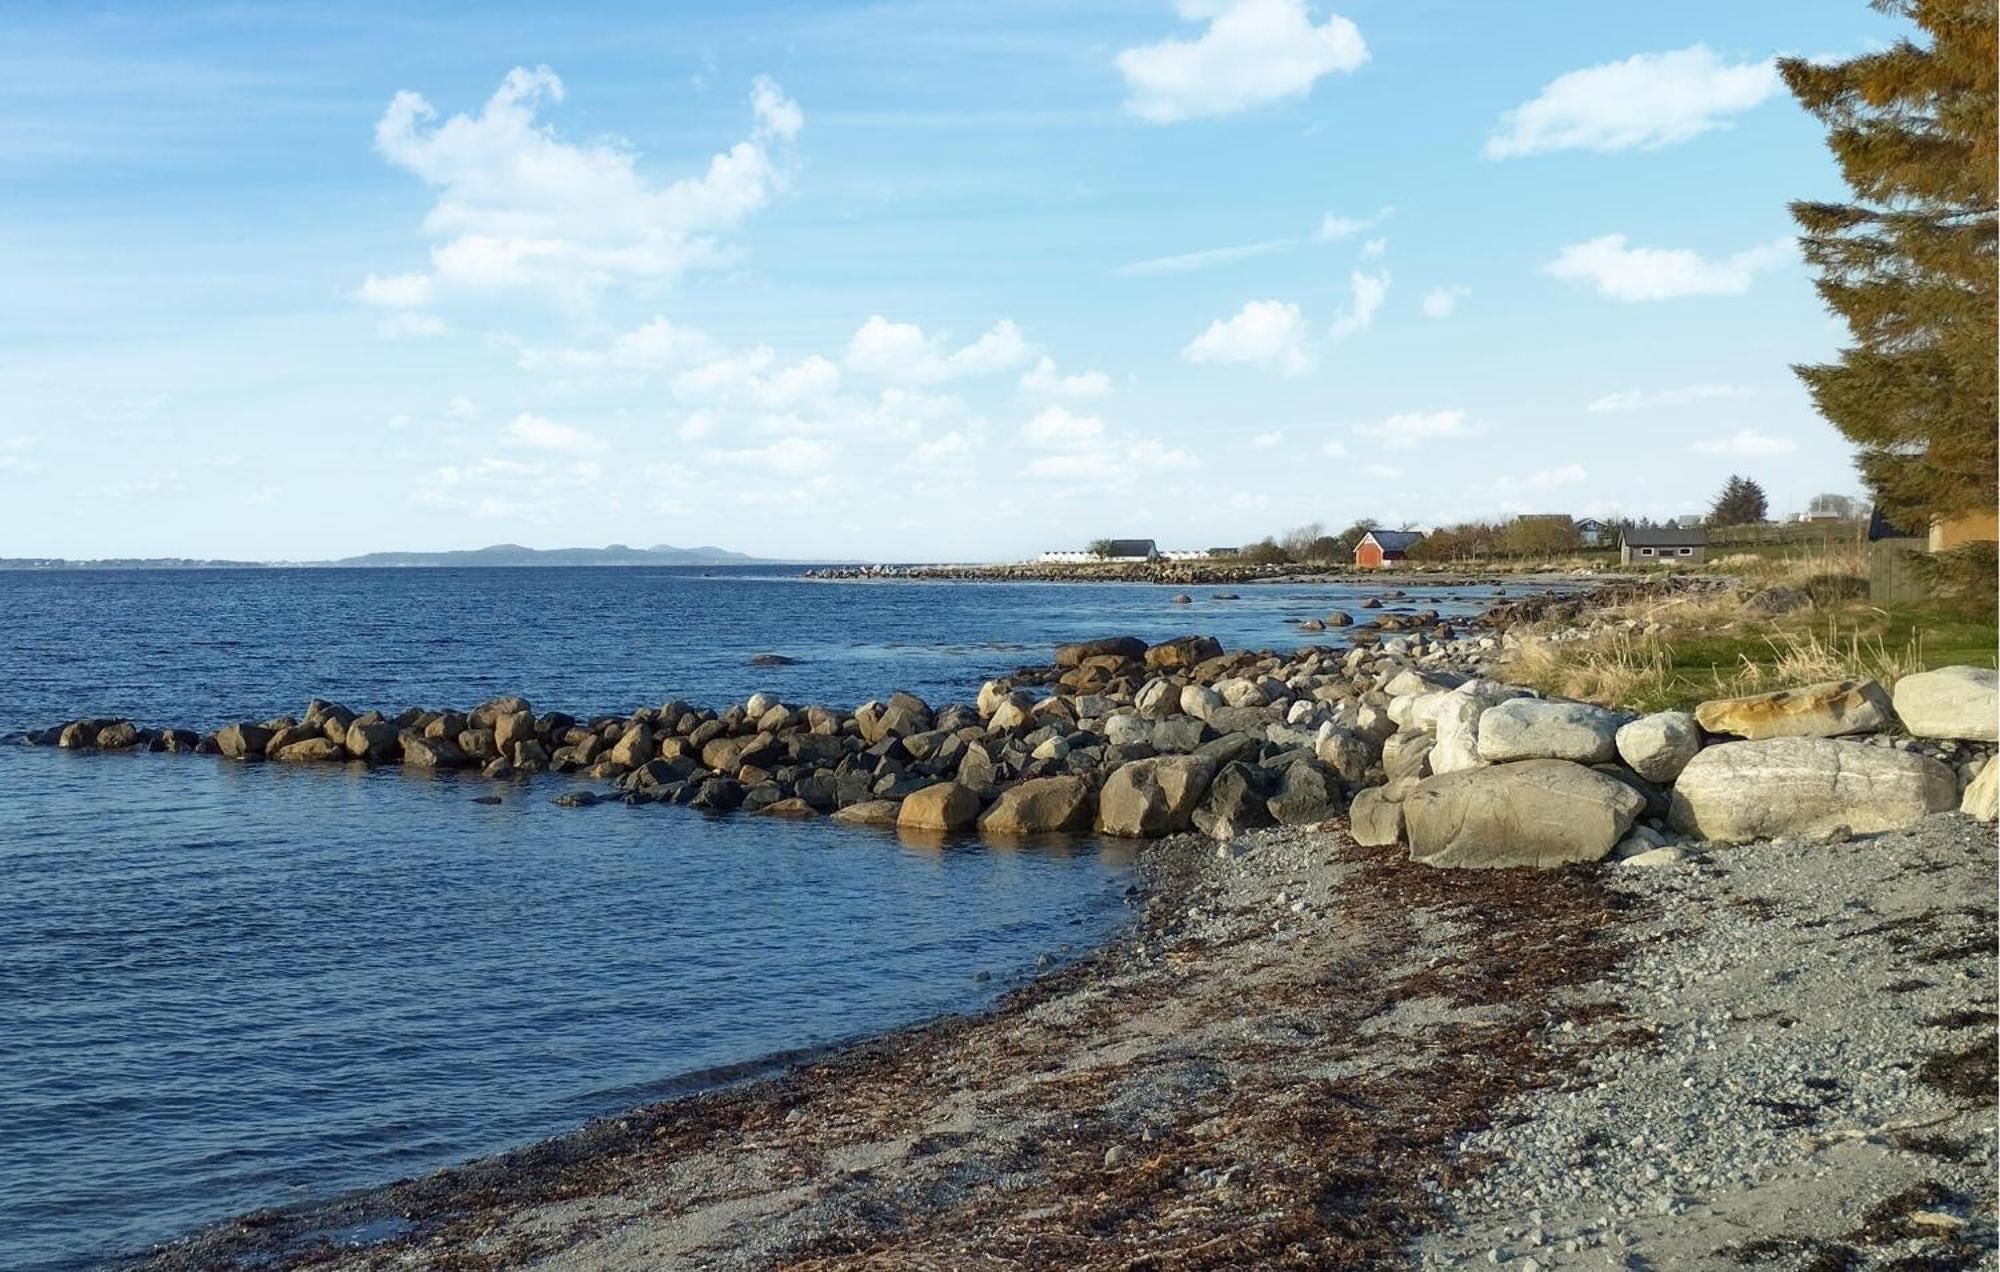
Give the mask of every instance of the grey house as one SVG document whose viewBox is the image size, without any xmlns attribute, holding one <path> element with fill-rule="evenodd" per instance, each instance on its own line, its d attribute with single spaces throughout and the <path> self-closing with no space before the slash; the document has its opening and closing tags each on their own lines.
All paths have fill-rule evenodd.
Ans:
<svg viewBox="0 0 2000 1272">
<path fill-rule="evenodd" d="M 1698 563 L 1706 559 L 1707 533 L 1705 528 L 1666 527 L 1649 529 L 1628 528 L 1622 534 L 1620 560 L 1623 565 L 1650 565 L 1674 563 Z"/>
</svg>

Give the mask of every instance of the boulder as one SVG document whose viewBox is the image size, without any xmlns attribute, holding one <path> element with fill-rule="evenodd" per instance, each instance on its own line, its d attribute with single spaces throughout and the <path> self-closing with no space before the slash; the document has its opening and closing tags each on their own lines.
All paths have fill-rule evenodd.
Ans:
<svg viewBox="0 0 2000 1272">
<path fill-rule="evenodd" d="M 1356 795 L 1349 808 L 1350 833 L 1357 843 L 1366 846 L 1385 846 L 1397 843 L 1402 835 L 1403 810 L 1401 803 L 1390 800 L 1383 787 L 1365 789 Z"/>
<path fill-rule="evenodd" d="M 1200 806 L 1193 814 L 1193 824 L 1203 833 L 1216 840 L 1227 840 L 1247 831 L 1273 825 L 1273 819 L 1268 808 L 1268 774 L 1243 763 L 1231 763 L 1221 769 L 1210 783 Z"/>
<path fill-rule="evenodd" d="M 899 801 L 876 799 L 851 804 L 836 811 L 831 815 L 831 819 L 845 824 L 884 827 L 897 825 L 900 806 Z"/>
<path fill-rule="evenodd" d="M 1781 835 L 1822 836 L 1841 826 L 1865 834 L 1909 827 L 1932 813 L 1959 807 L 1957 777 L 1949 767 L 1920 754 L 1861 743 L 1817 738 L 1778 738 L 1713 745 L 1700 753 L 1681 771 L 1672 796 L 1670 822 L 1676 830 L 1704 839 L 1738 843 Z"/>
<path fill-rule="evenodd" d="M 99 728 L 95 735 L 95 746 L 108 750 L 126 749 L 136 745 L 140 737 L 139 731 L 133 723 L 128 720 L 115 720 Z"/>
<path fill-rule="evenodd" d="M 1442 774 L 1476 768 L 1486 763 L 1479 751 L 1479 719 L 1489 707 L 1476 696 L 1455 691 L 1444 695 L 1432 716 L 1435 744 L 1430 753 L 1429 760 L 1432 772 Z"/>
<path fill-rule="evenodd" d="M 399 738 L 405 766 L 437 768 L 463 767 L 469 760 L 454 740 L 445 737 L 431 738 L 412 732 L 403 732 Z"/>
<path fill-rule="evenodd" d="M 1164 678 L 1155 678 L 1147 682 L 1134 698 L 1134 706 L 1142 715 L 1156 719 L 1169 717 L 1179 710 L 1182 687 L 1175 682 Z"/>
<path fill-rule="evenodd" d="M 1150 669 L 1190 668 L 1203 661 L 1222 654 L 1221 644 L 1211 636 L 1188 636 L 1173 639 L 1148 648 L 1144 655 L 1145 665 Z"/>
<path fill-rule="evenodd" d="M 1499 703 L 1481 713 L 1478 722 L 1478 752 L 1481 759 L 1493 763 L 1539 759 L 1565 760 L 1585 764 L 1609 761 L 1616 756 L 1615 736 L 1622 721 L 1617 714 L 1596 706 L 1522 698 Z"/>
<path fill-rule="evenodd" d="M 609 751 L 607 758 L 625 768 L 636 768 L 655 755 L 657 744 L 649 725 L 641 723 L 626 729 Z"/>
<path fill-rule="evenodd" d="M 278 750 L 271 758 L 278 761 L 292 763 L 346 761 L 349 757 L 344 745 L 322 736 L 293 741 Z"/>
<path fill-rule="evenodd" d="M 713 812 L 730 812 L 742 806 L 746 794 L 744 785 L 733 778 L 717 776 L 701 782 L 690 802 L 691 807 Z"/>
<path fill-rule="evenodd" d="M 1162 756 L 1130 762 L 1113 771 L 1100 792 L 1097 825 L 1099 832 L 1117 837 L 1154 838 L 1188 829 L 1194 811 L 1208 787 L 1215 771 L 1210 762 L 1199 756 Z"/>
<path fill-rule="evenodd" d="M 1025 781 L 1003 790 L 995 801 L 977 820 L 980 833 L 997 836 L 1013 836 L 1088 830 L 1094 813 L 1094 794 L 1084 778 L 1073 776 L 1055 776 Z"/>
<path fill-rule="evenodd" d="M 1871 680 L 1828 682 L 1775 692 L 1702 702 L 1695 708 L 1696 721 L 1705 732 L 1753 740 L 1789 737 L 1825 737 L 1874 732 L 1893 726 L 1896 716 L 1889 698 L 1877 682 Z"/>
<path fill-rule="evenodd" d="M 1615 736 L 1617 755 L 1627 767 L 1650 782 L 1671 784 L 1702 747 L 1702 735 L 1695 716 L 1687 712 L 1668 711 L 1644 715 L 1620 727 Z"/>
<path fill-rule="evenodd" d="M 1219 693 L 1207 686 L 1190 684 L 1180 689 L 1179 708 L 1182 713 L 1200 720 L 1207 720 L 1214 712 L 1224 707 L 1224 701 Z"/>
<path fill-rule="evenodd" d="M 1920 737 L 2000 741 L 2000 675 L 1993 668 L 1950 666 L 1902 677 L 1895 685 L 1893 702 L 1895 711 L 1907 732 Z"/>
<path fill-rule="evenodd" d="M 369 721 L 358 720 L 348 726 L 344 740 L 344 748 L 350 756 L 372 765 L 390 764 L 400 758 L 401 750 L 397 728 L 383 720 Z"/>
<path fill-rule="evenodd" d="M 219 753 L 228 758 L 240 760 L 255 760 L 264 758 L 265 750 L 274 734 L 273 730 L 252 723 L 238 723 L 225 726 L 215 734 L 215 742 Z"/>
<path fill-rule="evenodd" d="M 1067 669 L 1079 667 L 1087 658 L 1109 656 L 1123 660 L 1144 658 L 1148 650 L 1147 642 L 1131 636 L 1116 636 L 1075 643 L 1057 647 L 1053 661 L 1057 667 Z"/>
<path fill-rule="evenodd" d="M 1317 758 L 1345 781 L 1357 785 L 1380 756 L 1378 749 L 1359 733 L 1328 722 L 1316 734 L 1314 748 Z"/>
<path fill-rule="evenodd" d="M 1403 818 L 1412 860 L 1439 867 L 1482 868 L 1525 866 L 1544 868 L 1600 860 L 1614 848 L 1644 808 L 1644 798 L 1621 782 L 1567 760 L 1531 759 L 1436 776 L 1418 783 L 1403 800 Z"/>
<path fill-rule="evenodd" d="M 1962 812 L 1981 821 L 1991 823 L 2000 817 L 2000 760 L 1989 760 L 1965 789 L 1960 806 Z"/>
<path fill-rule="evenodd" d="M 1152 724 L 1138 716 L 1121 714 L 1108 717 L 1103 721 L 1102 731 L 1105 738 L 1111 745 L 1120 746 L 1150 743 L 1154 730 Z"/>
<path fill-rule="evenodd" d="M 1271 816 L 1280 825 L 1301 825 L 1318 823 L 1336 816 L 1341 810 L 1343 788 L 1340 781 L 1328 768 L 1313 760 L 1300 760 L 1284 766 L 1276 791 L 1266 803 Z"/>
<path fill-rule="evenodd" d="M 980 815 L 980 798 L 976 792 L 956 782 L 939 782 L 914 791 L 902 801 L 896 822 L 898 828 L 933 831 L 959 831 L 973 826 Z"/>
</svg>

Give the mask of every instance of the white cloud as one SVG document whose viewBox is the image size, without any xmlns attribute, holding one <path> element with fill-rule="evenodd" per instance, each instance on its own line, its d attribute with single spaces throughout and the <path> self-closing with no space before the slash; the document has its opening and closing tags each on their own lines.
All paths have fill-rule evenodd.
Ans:
<svg viewBox="0 0 2000 1272">
<path fill-rule="evenodd" d="M 446 407 L 446 417 L 453 421 L 463 422 L 477 419 L 482 411 L 476 402 L 462 396 L 456 396 L 449 400 Z"/>
<path fill-rule="evenodd" d="M 1347 238 L 1378 226 L 1392 214 L 1394 208 L 1385 206 L 1372 216 L 1364 218 L 1349 218 L 1330 213 L 1324 215 L 1316 236 L 1320 241 L 1332 241 Z"/>
<path fill-rule="evenodd" d="M 1773 61 L 1728 64 L 1702 44 L 1678 51 L 1638 55 L 1616 62 L 1567 73 L 1550 82 L 1534 99 L 1505 113 L 1483 150 L 1487 158 L 1502 159 L 1566 149 L 1606 152 L 1639 147 L 1654 148 L 1683 141 L 1727 125 L 1727 117 L 1752 109 L 1779 91 L 1781 83 Z"/>
<path fill-rule="evenodd" d="M 1741 386 L 1701 383 L 1660 391 L 1630 390 L 1611 393 L 1594 400 L 1585 407 L 1588 413 L 1606 413 L 1647 409 L 1664 406 L 1680 405 L 1709 400 L 1742 398 L 1750 396 L 1751 390 Z"/>
<path fill-rule="evenodd" d="M 1788 454 L 1797 450 L 1797 443 L 1791 439 L 1772 436 L 1747 427 L 1726 438 L 1708 439 L 1694 442 L 1691 449 L 1698 453 L 1742 457 L 1766 457 Z"/>
<path fill-rule="evenodd" d="M 616 370 L 640 373 L 678 369 L 713 361 L 725 355 L 723 348 L 700 330 L 671 322 L 657 315 L 642 326 L 619 335 L 605 349 L 522 350 L 518 364 L 527 371 L 565 370 L 582 371 Z"/>
<path fill-rule="evenodd" d="M 1294 240 L 1276 239 L 1145 259 L 1117 267 L 1113 272 L 1121 276 L 1141 276 L 1172 273 L 1188 272 L 1271 254 L 1291 246 Z"/>
<path fill-rule="evenodd" d="M 1624 234 L 1611 234 L 1565 247 L 1556 259 L 1545 267 L 1545 272 L 1562 280 L 1588 282 L 1603 296 L 1626 302 L 1660 300 L 1694 296 L 1737 295 L 1747 291 L 1756 275 L 1788 263 L 1796 254 L 1793 239 L 1782 238 L 1744 250 L 1718 261 L 1711 261 L 1689 249 L 1629 248 Z"/>
<path fill-rule="evenodd" d="M 1235 315 L 1214 321 L 1182 349 L 1182 357 L 1193 363 L 1247 363 L 1263 365 L 1290 377 L 1311 370 L 1312 358 L 1305 344 L 1305 326 L 1298 305 L 1270 300 L 1250 301 Z"/>
<path fill-rule="evenodd" d="M 583 430 L 523 411 L 505 427 L 504 438 L 511 444 L 533 449 L 582 454 L 599 453 L 607 448 L 604 440 Z"/>
<path fill-rule="evenodd" d="M 796 138 L 804 116 L 771 80 L 759 77 L 752 89 L 753 136 L 712 157 L 704 173 L 659 185 L 639 172 L 636 154 L 617 141 L 566 142 L 536 116 L 543 105 L 562 102 L 564 86 L 551 69 L 516 67 L 477 114 L 457 114 L 439 124 L 435 107 L 415 91 L 396 94 L 375 128 L 376 150 L 392 165 L 413 173 L 439 192 L 424 227 L 435 240 L 429 273 L 368 278 L 360 292 L 371 303 L 413 308 L 450 291 L 521 289 L 548 291 L 573 304 L 588 304 L 607 287 L 634 280 L 670 280 L 690 268 L 726 260 L 730 254 L 717 237 L 769 202 L 786 182 L 785 161 L 771 147 Z"/>
<path fill-rule="evenodd" d="M 1076 400 L 1090 399 L 1105 396 L 1111 389 L 1109 377 L 1095 369 L 1068 375 L 1059 375 L 1053 358 L 1043 356 L 1020 378 L 1020 388 L 1027 392 Z"/>
<path fill-rule="evenodd" d="M 366 303 L 382 307 L 399 309 L 420 307 L 431 302 L 434 290 L 431 278 L 423 273 L 407 273 L 391 276 L 368 275 L 356 293 L 357 298 Z"/>
<path fill-rule="evenodd" d="M 1392 449 L 1412 449 L 1432 440 L 1465 438 L 1480 435 L 1485 431 L 1484 426 L 1470 420 L 1464 410 L 1445 410 L 1432 412 L 1409 412 L 1393 415 L 1378 423 L 1354 425 L 1356 433 L 1377 438 Z"/>
<path fill-rule="evenodd" d="M 1403 470 L 1393 466 L 1377 463 L 1369 463 L 1362 468 L 1363 475 L 1380 480 L 1392 480 L 1403 476 Z"/>
<path fill-rule="evenodd" d="M 1432 289 L 1422 298 L 1421 309 L 1424 316 L 1433 320 L 1448 318 L 1455 313 L 1459 301 L 1471 291 L 1465 286 L 1447 286 Z"/>
<path fill-rule="evenodd" d="M 918 460 L 928 464 L 961 457 L 970 453 L 975 443 L 966 433 L 954 430 L 932 440 L 919 444 L 915 453 Z"/>
<path fill-rule="evenodd" d="M 1276 431 L 1270 431 L 1257 434 L 1251 440 L 1250 444 L 1253 449 L 1262 450 L 1274 449 L 1282 445 L 1284 441 L 1284 433 Z"/>
<path fill-rule="evenodd" d="M 1338 440 L 1329 440 L 1322 444 L 1321 451 L 1324 456 L 1335 459 L 1344 458 L 1348 455 L 1348 448 L 1344 443 Z"/>
<path fill-rule="evenodd" d="M 1385 301 L 1389 286 L 1389 276 L 1386 271 L 1372 275 L 1355 270 L 1350 277 L 1353 296 L 1351 304 L 1332 324 L 1331 331 L 1335 337 L 1343 337 L 1367 328 Z"/>
<path fill-rule="evenodd" d="M 1029 419 L 1024 431 L 1029 444 L 1050 449 L 1073 449 L 1095 443 L 1104 433 L 1103 421 L 1097 417 L 1077 415 L 1060 406 L 1050 406 Z"/>
<path fill-rule="evenodd" d="M 1371 259 L 1380 258 L 1385 255 L 1388 247 L 1388 240 L 1385 236 L 1368 239 L 1363 245 L 1361 253 L 1364 258 Z"/>
<path fill-rule="evenodd" d="M 1495 482 L 1495 489 L 1502 493 L 1509 493 L 1517 491 L 1545 492 L 1580 483 L 1588 479 L 1588 472 L 1581 464 L 1571 463 L 1549 469 L 1536 471 L 1521 478 L 1502 477 Z"/>
<path fill-rule="evenodd" d="M 826 443 L 814 439 L 793 437 L 780 439 L 762 447 L 709 451 L 707 457 L 718 462 L 758 467 L 789 475 L 797 475 L 817 472 L 831 465 L 835 457 L 834 449 Z"/>
<path fill-rule="evenodd" d="M 948 354 L 916 324 L 893 322 L 879 315 L 870 316 L 852 337 L 842 362 L 851 370 L 897 382 L 923 384 L 994 373 L 1019 364 L 1029 355 L 1029 347 L 1014 323 L 1004 319 L 972 343 Z"/>
<path fill-rule="evenodd" d="M 1354 23 L 1333 14 L 1316 27 L 1304 0 L 1182 0 L 1179 12 L 1186 21 L 1208 20 L 1202 35 L 1191 39 L 1170 39 L 1121 51 L 1115 61 L 1127 84 L 1126 111 L 1155 123 L 1227 115 L 1306 93 L 1325 74 L 1355 70 L 1368 59 L 1367 47 Z"/>
</svg>

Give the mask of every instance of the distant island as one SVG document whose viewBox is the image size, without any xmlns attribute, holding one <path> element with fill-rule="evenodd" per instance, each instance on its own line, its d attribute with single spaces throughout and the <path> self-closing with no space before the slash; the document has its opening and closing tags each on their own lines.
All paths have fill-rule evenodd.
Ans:
<svg viewBox="0 0 2000 1272">
<path fill-rule="evenodd" d="M 475 549 L 432 551 L 384 551 L 330 561 L 268 562 L 182 558 L 116 558 L 81 560 L 58 558 L 0 558 L 0 570 L 109 569 L 253 569 L 284 565 L 318 568 L 379 568 L 740 565 L 770 564 L 774 561 L 713 547 L 678 548 L 667 544 L 638 549 L 617 543 L 601 548 L 536 549 L 513 544 L 501 544 Z"/>
<path fill-rule="evenodd" d="M 414 551 L 377 552 L 320 564 L 342 567 L 506 567 L 535 566 L 739 565 L 768 563 L 762 559 L 714 547 L 677 548 L 667 544 L 637 549 L 618 543 L 601 548 L 535 549 L 513 544 L 500 544 L 477 549 L 428 552 Z"/>
</svg>

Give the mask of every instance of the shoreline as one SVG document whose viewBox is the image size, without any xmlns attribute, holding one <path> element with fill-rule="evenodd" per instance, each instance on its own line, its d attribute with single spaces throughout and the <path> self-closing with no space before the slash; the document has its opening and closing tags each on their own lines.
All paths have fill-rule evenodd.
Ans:
<svg viewBox="0 0 2000 1272">
<path fill-rule="evenodd" d="M 679 1096 L 510 1153 L 324 1202 L 245 1216 L 159 1248 L 139 1266 L 176 1270 L 249 1255 L 272 1266 L 436 1265 L 623 1267 L 867 1266 L 902 1257 L 954 1266 L 990 1263 L 995 1234 L 1033 1233 L 1013 1259 L 1108 1267 L 1150 1257 L 1187 1266 L 1230 1266 L 1239 1258 L 1376 1263 L 1406 1261 L 1460 1218 L 1452 1197 L 1487 1169 L 1470 1145 L 1507 1121 L 1510 1104 L 1566 1084 L 1610 1052 L 1652 1045 L 1614 988 L 1636 942 L 1680 942 L 1688 925 L 1661 922 L 1626 877 L 1728 874 L 1765 844 L 1638 842 L 1640 826 L 1604 861 L 1564 871 L 1459 871 L 1413 863 L 1375 819 L 1385 791 L 1367 787 L 1375 803 L 1261 830 L 1262 798 L 1245 805 L 1219 776 L 1196 835 L 1142 836 L 1143 912 L 1102 946 L 968 1016 L 947 1016 L 787 1062 L 779 1072 Z M 1400 637 L 1401 650 L 1354 649 L 1347 672 L 1391 653 L 1403 669 L 1384 717 L 1462 700 L 1438 685 L 1439 658 L 1422 674 L 1400 660 L 1425 646 Z M 1485 621 L 1570 624 L 1618 591 L 1509 599 Z M 1991 831 L 1970 821 L 1933 819 L 1899 835 L 1946 850 L 1936 869 L 1965 871 L 1967 843 L 1990 860 Z M 1196 1241 L 1161 1199 L 1202 1212 Z M 1368 1167 L 1336 1171 L 1321 1159 L 1359 1152 Z M 1910 1019 L 1900 1032 L 1937 1040 L 1935 1021 Z M 1418 726 L 1404 713 L 1383 767 Z M 1072 671 L 1105 653 L 1076 645 Z M 1357 1200 L 1347 1211 L 1327 1199 L 1343 1188 Z M 1126 1195 L 1143 1164 L 1147 1195 Z M 1476 665 L 1494 651 L 1457 646 Z M 1093 1208 L 1116 1198 L 1114 1223 Z M 1990 977 L 1973 996 L 1991 1007 Z M 1146 1116 L 1105 1119 L 1127 1105 Z M 1217 1146 L 1217 1118 L 1235 1127 Z"/>
<path fill-rule="evenodd" d="M 1557 874 L 1433 871 L 1332 829 L 1260 831 L 1223 849 L 1188 835 L 1148 846 L 1144 909 L 1106 945 L 1007 994 L 986 1013 L 936 1018 L 743 1080 L 598 1119 L 575 1132 L 426 1176 L 221 1224 L 120 1265 L 172 1272 L 246 1260 L 263 1267 L 856 1268 L 891 1266 L 1452 1266 L 1533 1256 L 1541 1267 L 1711 1267 L 1837 1250 L 1922 1253 L 1949 1268 L 1991 1257 L 1991 1181 L 1992 909 L 1951 917 L 1944 899 L 1985 877 L 1993 832 L 1951 814 L 1867 844 L 1830 870 L 1821 846 L 1792 842 L 1740 844 L 1665 871 L 1606 864 Z M 1693 1109 L 1701 1115 L 1658 1144 L 1633 1126 L 1674 1126 Z"/>
</svg>

